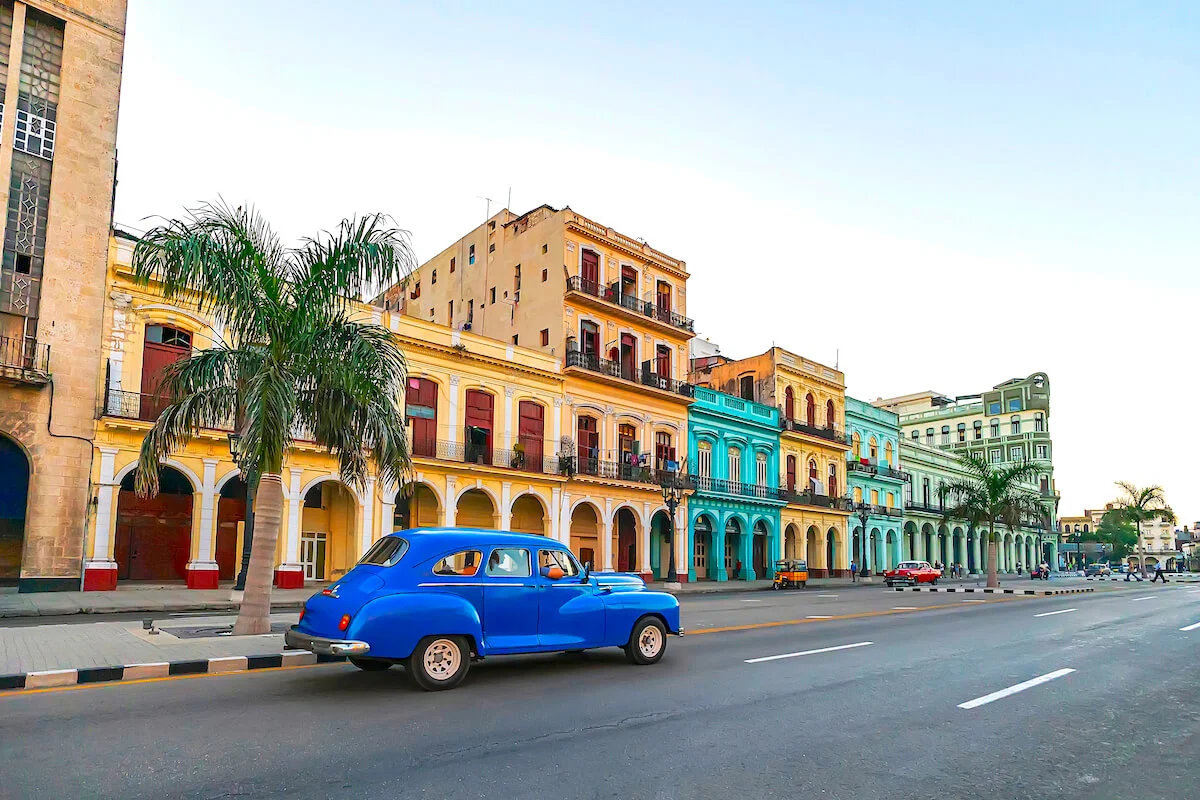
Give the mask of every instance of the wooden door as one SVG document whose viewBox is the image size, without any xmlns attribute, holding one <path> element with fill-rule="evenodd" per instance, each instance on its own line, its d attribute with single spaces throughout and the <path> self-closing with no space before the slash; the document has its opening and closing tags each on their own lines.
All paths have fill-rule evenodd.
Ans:
<svg viewBox="0 0 1200 800">
<path fill-rule="evenodd" d="M 190 336 L 184 332 L 161 326 L 147 326 L 147 339 L 144 343 L 141 382 L 141 400 L 139 410 L 139 418 L 147 421 L 155 421 L 166 406 L 168 401 L 160 395 L 160 381 L 163 370 L 171 364 L 188 357 L 191 353 Z M 162 339 L 169 339 L 171 343 L 151 341 L 151 337 Z"/>
<path fill-rule="evenodd" d="M 789 491 L 795 491 L 796 485 L 796 470 L 797 464 L 795 455 L 788 455 L 786 463 L 786 471 L 787 487 Z"/>
<path fill-rule="evenodd" d="M 595 474 L 596 470 L 595 462 L 598 458 L 598 448 L 599 442 L 596 418 L 581 416 L 577 420 L 577 429 L 578 471 L 584 474 Z"/>
<path fill-rule="evenodd" d="M 541 472 L 543 467 L 544 417 L 544 407 L 532 401 L 520 401 L 519 406 L 518 441 L 522 444 L 524 451 L 524 463 L 523 468 L 528 471 Z"/>
<path fill-rule="evenodd" d="M 437 420 L 437 383 L 423 378 L 409 378 L 406 396 L 406 414 L 411 426 L 411 452 L 413 456 L 432 457 L 436 456 Z"/>
<path fill-rule="evenodd" d="M 132 491 L 122 490 L 119 494 L 115 558 L 118 565 L 118 580 L 177 580 L 186 578 L 186 565 L 190 555 L 191 515 L 193 503 L 192 495 L 170 494 L 163 493 L 153 498 L 140 498 Z"/>
<path fill-rule="evenodd" d="M 656 373 L 660 378 L 669 379 L 671 376 L 671 352 L 669 348 L 659 345 L 656 351 Z"/>
<path fill-rule="evenodd" d="M 618 514 L 618 563 L 617 568 L 619 572 L 629 572 L 636 568 L 636 532 L 631 514 Z"/>
<path fill-rule="evenodd" d="M 815 402 L 811 393 L 806 396 L 806 424 L 811 427 L 815 427 Z"/>
<path fill-rule="evenodd" d="M 581 323 L 580 332 L 580 347 L 582 354 L 596 356 L 599 352 L 600 347 L 599 334 L 599 327 L 594 323 L 586 321 Z"/>
<path fill-rule="evenodd" d="M 620 362 L 621 376 L 627 380 L 636 380 L 637 360 L 637 340 L 632 334 L 621 334 L 620 345 Z"/>
<path fill-rule="evenodd" d="M 467 428 L 467 462 L 491 464 L 492 458 L 493 396 L 483 391 L 471 389 L 466 391 L 465 416 L 465 424 Z M 476 433 L 470 429 L 475 429 L 485 432 L 478 442 L 470 438 Z"/>
<path fill-rule="evenodd" d="M 582 265 L 581 274 L 583 282 L 586 284 L 591 283 L 593 290 L 599 282 L 599 262 L 597 254 L 585 249 L 582 253 Z"/>
<path fill-rule="evenodd" d="M 790 386 L 785 389 L 785 418 L 789 420 L 795 419 L 795 401 L 794 392 Z"/>
<path fill-rule="evenodd" d="M 763 579 L 766 575 L 767 571 L 766 562 L 766 545 L 767 537 L 763 535 L 755 535 L 753 538 L 753 566 L 757 579 Z"/>
<path fill-rule="evenodd" d="M 240 498 L 220 497 L 218 502 L 216 545 L 215 557 L 219 570 L 219 579 L 224 580 L 234 580 L 239 565 L 235 563 L 238 534 L 238 524 L 246 519 L 246 503 L 244 497 Z"/>
</svg>

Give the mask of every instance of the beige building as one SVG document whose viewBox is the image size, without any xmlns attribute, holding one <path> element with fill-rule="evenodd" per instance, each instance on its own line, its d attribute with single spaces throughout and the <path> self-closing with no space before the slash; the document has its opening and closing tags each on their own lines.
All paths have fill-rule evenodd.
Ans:
<svg viewBox="0 0 1200 800">
<path fill-rule="evenodd" d="M 5 480 L 0 496 L 0 582 L 19 584 L 22 591 L 79 589 L 86 534 L 92 442 L 98 394 L 105 278 L 114 185 L 117 118 L 122 69 L 126 4 L 123 0 L 0 0 L 0 174 L 0 200 L 4 205 L 3 256 L 0 262 L 0 470 Z"/>
</svg>

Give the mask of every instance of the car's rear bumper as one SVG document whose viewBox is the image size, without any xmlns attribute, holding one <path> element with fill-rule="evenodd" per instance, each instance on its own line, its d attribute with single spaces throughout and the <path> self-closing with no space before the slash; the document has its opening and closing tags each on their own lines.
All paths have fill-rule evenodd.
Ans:
<svg viewBox="0 0 1200 800">
<path fill-rule="evenodd" d="M 354 640 L 338 640 L 313 636 L 302 632 L 293 627 L 285 631 L 285 643 L 288 648 L 307 650 L 321 655 L 342 656 L 361 656 L 367 654 L 370 650 L 370 645 L 366 642 Z"/>
</svg>

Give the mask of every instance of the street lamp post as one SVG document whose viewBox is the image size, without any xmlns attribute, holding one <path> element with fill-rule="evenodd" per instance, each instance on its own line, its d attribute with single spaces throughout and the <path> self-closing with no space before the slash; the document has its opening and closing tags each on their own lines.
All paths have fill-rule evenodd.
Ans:
<svg viewBox="0 0 1200 800">
<path fill-rule="evenodd" d="M 870 509 L 867 503 L 859 503 L 856 507 L 856 515 L 859 519 L 861 524 L 861 543 L 860 554 L 862 562 L 860 566 L 859 577 L 869 577 L 870 573 L 868 551 L 868 545 L 867 522 L 870 515 Z"/>
<path fill-rule="evenodd" d="M 668 588 L 681 588 L 676 566 L 675 547 L 673 543 L 676 512 L 683 498 L 683 487 L 679 479 L 678 470 L 663 473 L 661 481 L 662 496 L 669 513 L 668 528 L 665 539 L 669 552 L 668 568 L 666 578 Z"/>
</svg>

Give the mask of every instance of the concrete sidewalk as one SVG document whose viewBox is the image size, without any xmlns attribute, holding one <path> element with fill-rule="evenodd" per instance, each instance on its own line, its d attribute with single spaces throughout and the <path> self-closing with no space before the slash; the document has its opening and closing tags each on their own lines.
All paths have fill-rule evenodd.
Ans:
<svg viewBox="0 0 1200 800">
<path fill-rule="evenodd" d="M 194 590 L 172 587 L 119 589 L 115 591 L 87 592 L 0 593 L 0 618 L 11 617 L 56 616 L 80 614 L 102 614 L 138 612 L 219 611 L 237 610 L 239 604 L 231 601 L 231 590 L 227 588 L 212 590 Z M 272 610 L 298 610 L 307 598 L 324 587 L 324 583 L 314 583 L 303 589 L 272 590 Z"/>
</svg>

